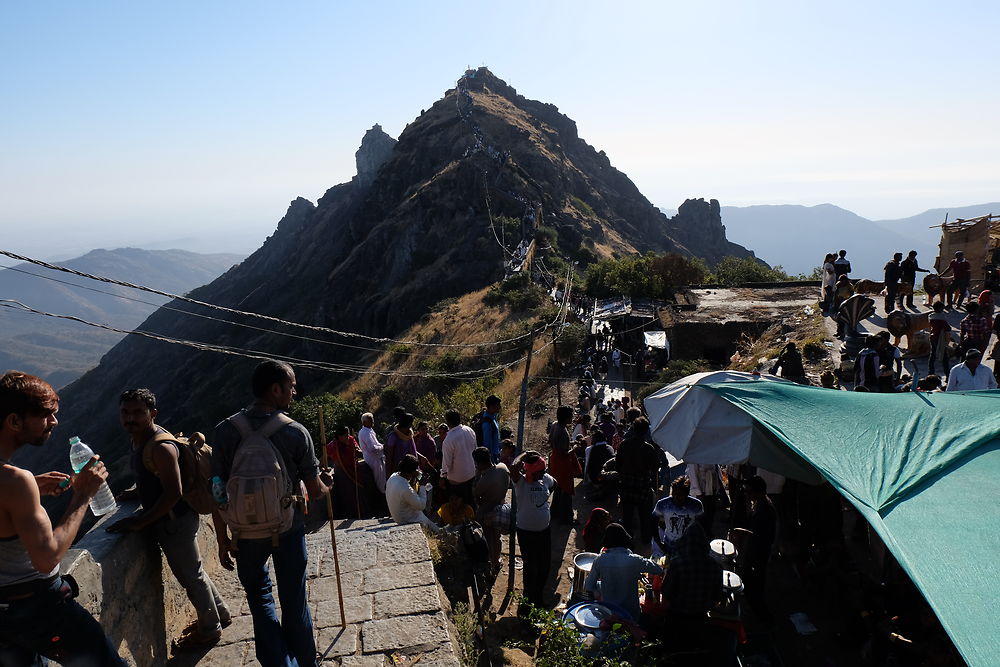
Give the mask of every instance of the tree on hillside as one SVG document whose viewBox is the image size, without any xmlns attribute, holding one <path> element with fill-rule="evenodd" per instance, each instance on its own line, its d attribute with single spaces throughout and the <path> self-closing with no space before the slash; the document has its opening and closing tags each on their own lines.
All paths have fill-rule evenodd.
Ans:
<svg viewBox="0 0 1000 667">
<path fill-rule="evenodd" d="M 738 258 L 729 256 L 722 259 L 716 266 L 714 270 L 714 281 L 719 284 L 727 286 L 732 286 L 744 283 L 783 282 L 797 279 L 786 274 L 780 265 L 770 268 L 754 258 Z"/>
<path fill-rule="evenodd" d="M 626 295 L 633 297 L 668 298 L 676 287 L 704 283 L 710 274 L 704 262 L 699 258 L 688 258 L 675 253 L 656 254 L 648 253 L 641 256 L 632 256 L 615 259 L 604 259 L 591 264 L 587 268 L 584 288 L 587 294 L 599 298 Z"/>
<path fill-rule="evenodd" d="M 703 259 L 696 257 L 689 258 L 676 253 L 668 253 L 653 258 L 651 265 L 652 271 L 659 276 L 665 287 L 670 288 L 701 284 L 707 281 L 711 274 Z"/>
</svg>

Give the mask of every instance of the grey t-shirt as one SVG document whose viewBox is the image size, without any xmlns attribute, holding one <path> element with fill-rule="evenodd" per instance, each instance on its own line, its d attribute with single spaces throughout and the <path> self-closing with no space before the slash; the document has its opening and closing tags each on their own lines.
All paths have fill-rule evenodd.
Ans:
<svg viewBox="0 0 1000 667">
<path fill-rule="evenodd" d="M 287 473 L 295 488 L 290 490 L 298 494 L 298 482 L 313 479 L 318 475 L 319 467 L 311 437 L 307 429 L 297 422 L 292 422 L 278 430 L 270 439 L 280 454 Z M 227 418 L 215 427 L 213 439 L 210 443 L 212 447 L 212 472 L 224 481 L 228 480 L 236 449 L 242 439 L 236 426 Z M 240 410 L 247 418 L 252 428 L 256 430 L 262 427 L 274 413 L 267 412 L 251 407 Z M 296 511 L 295 527 L 301 525 L 303 520 L 301 512 Z"/>
<path fill-rule="evenodd" d="M 550 526 L 550 496 L 556 485 L 555 479 L 546 473 L 542 478 L 530 483 L 523 476 L 514 484 L 517 506 L 516 525 L 518 529 L 533 531 L 542 531 Z"/>
<path fill-rule="evenodd" d="M 479 508 L 484 512 L 488 512 L 504 501 L 510 480 L 509 472 L 505 464 L 499 464 L 484 472 L 477 480 L 474 487 L 474 492 Z"/>
</svg>

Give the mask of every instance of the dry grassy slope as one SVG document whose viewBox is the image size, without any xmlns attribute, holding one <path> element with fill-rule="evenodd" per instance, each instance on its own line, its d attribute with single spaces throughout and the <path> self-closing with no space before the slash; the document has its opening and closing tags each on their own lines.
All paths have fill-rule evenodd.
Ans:
<svg viewBox="0 0 1000 667">
<path fill-rule="evenodd" d="M 831 340 L 824 324 L 824 317 L 816 306 L 812 315 L 798 313 L 786 319 L 784 324 L 776 324 L 768 329 L 758 338 L 741 341 L 739 350 L 732 360 L 729 369 L 751 372 L 755 370 L 768 371 L 765 361 L 774 360 L 788 342 L 794 342 L 803 354 L 803 361 L 807 376 L 814 384 L 819 384 L 819 375 L 826 370 L 833 370 L 833 361 L 826 343 L 839 343 L 835 340 Z M 786 331 L 786 326 L 791 329 Z"/>
<path fill-rule="evenodd" d="M 481 343 L 492 346 L 504 331 L 533 319 L 531 315 L 485 305 L 483 299 L 488 290 L 482 289 L 465 295 L 450 305 L 430 313 L 401 335 L 399 339 L 442 344 Z M 492 364 L 478 356 L 482 354 L 481 348 L 425 348 L 410 345 L 408 354 L 388 350 L 379 355 L 369 367 L 374 371 L 423 372 L 422 363 L 429 358 L 440 358 L 450 349 L 459 349 L 470 369 Z M 405 406 L 411 404 L 412 400 L 426 391 L 420 378 L 396 376 L 392 377 L 371 373 L 360 377 L 349 383 L 340 393 L 341 398 L 372 396 L 369 408 L 378 408 L 378 393 L 390 384 L 400 391 Z M 497 391 L 506 406 L 517 406 L 525 366 L 523 361 L 506 370 Z M 538 375 L 551 360 L 552 346 L 542 347 L 551 337 L 547 335 L 544 340 L 536 340 L 535 349 L 540 351 L 532 358 L 532 370 Z M 504 350 L 518 349 L 523 357 L 527 343 L 526 339 L 497 347 Z M 509 415 L 516 413 L 512 407 L 504 411 Z"/>
</svg>

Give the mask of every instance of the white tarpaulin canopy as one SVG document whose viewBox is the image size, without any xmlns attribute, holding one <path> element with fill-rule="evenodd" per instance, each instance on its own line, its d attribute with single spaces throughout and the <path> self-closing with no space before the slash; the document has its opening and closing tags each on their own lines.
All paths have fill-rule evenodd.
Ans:
<svg viewBox="0 0 1000 667">
<path fill-rule="evenodd" d="M 668 343 L 665 331 L 647 331 L 643 333 L 645 345 L 649 347 L 660 349 L 665 349 L 669 351 L 669 343 Z"/>
<path fill-rule="evenodd" d="M 822 479 L 812 467 L 777 441 L 774 436 L 764 429 L 745 411 L 711 391 L 691 390 L 694 385 L 733 382 L 789 382 L 774 375 L 757 375 L 735 371 L 717 371 L 694 374 L 681 379 L 648 396 L 643 402 L 650 421 L 651 439 L 671 456 L 688 463 L 723 464 L 749 463 L 786 476 L 810 483 L 818 483 Z"/>
</svg>

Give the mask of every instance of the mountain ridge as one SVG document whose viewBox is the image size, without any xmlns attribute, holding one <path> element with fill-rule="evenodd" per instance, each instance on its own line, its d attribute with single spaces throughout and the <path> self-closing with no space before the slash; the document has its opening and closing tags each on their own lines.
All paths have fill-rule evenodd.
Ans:
<svg viewBox="0 0 1000 667">
<path fill-rule="evenodd" d="M 671 251 L 701 256 L 713 263 L 729 253 L 752 257 L 752 252 L 727 241 L 716 203 L 688 199 L 673 218 L 666 218 L 606 156 L 578 137 L 575 123 L 553 105 L 526 99 L 483 67 L 469 72 L 393 139 L 374 126 L 358 151 L 358 176 L 328 189 L 315 204 L 301 197 L 294 199 L 272 233 L 254 253 L 218 279 L 191 292 L 194 299 L 326 329 L 355 332 L 380 338 L 403 332 L 436 303 L 483 288 L 502 278 L 519 242 L 541 239 L 539 254 L 552 262 L 570 260 L 585 264 L 600 257 L 647 251 Z M 124 387 L 147 386 L 158 395 L 164 423 L 177 431 L 207 430 L 249 398 L 249 376 L 256 361 L 128 336 L 105 355 L 100 365 L 63 390 L 62 424 L 53 438 L 75 434 L 96 445 L 116 471 L 124 471 L 125 450 L 116 416 L 116 397 Z M 385 349 L 346 338 L 226 314 L 233 323 L 187 317 L 160 308 L 143 323 L 142 329 L 170 337 L 256 351 L 261 354 L 365 367 Z M 302 368 L 298 373 L 303 393 L 339 387 L 355 373 L 330 373 Z M 38 466 L 63 463 L 40 450 L 24 453 Z M 171 308 L 219 318 L 218 312 L 176 301 Z"/>
<path fill-rule="evenodd" d="M 1000 210 L 1000 204 L 987 204 L 928 210 L 910 217 L 891 220 L 871 220 L 834 204 L 825 203 L 811 206 L 791 204 L 750 206 L 744 207 L 722 206 L 722 215 L 729 237 L 737 242 L 755 245 L 760 258 L 772 264 L 778 264 L 791 273 L 809 273 L 815 267 L 821 265 L 824 254 L 846 248 L 853 269 L 852 276 L 881 280 L 881 268 L 894 252 L 917 250 L 921 266 L 931 268 L 937 255 L 940 230 L 930 227 L 943 221 L 945 212 L 951 212 L 951 219 L 981 215 Z M 758 242 L 767 238 L 767 245 Z"/>
<path fill-rule="evenodd" d="M 12 267 L 0 269 L 0 293 L 5 298 L 18 300 L 35 309 L 63 315 L 70 315 L 131 331 L 169 298 L 139 292 L 112 284 L 98 284 L 83 278 L 26 263 L 18 263 Z M 70 382 L 98 363 L 102 355 L 125 335 L 98 329 L 85 329 L 85 325 L 60 319 L 43 318 L 33 314 L 5 308 L 0 310 L 2 329 L 0 336 L 0 368 L 15 368 L 39 375 L 58 387 Z M 183 250 L 152 250 L 128 247 L 111 249 L 94 249 L 83 255 L 55 264 L 86 273 L 153 286 L 162 291 L 181 294 L 212 280 L 242 259 L 241 255 L 226 253 L 196 253 Z"/>
</svg>

